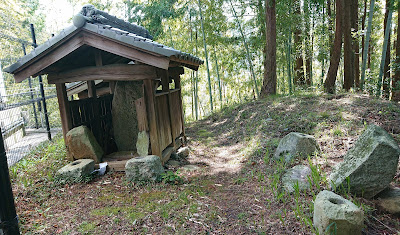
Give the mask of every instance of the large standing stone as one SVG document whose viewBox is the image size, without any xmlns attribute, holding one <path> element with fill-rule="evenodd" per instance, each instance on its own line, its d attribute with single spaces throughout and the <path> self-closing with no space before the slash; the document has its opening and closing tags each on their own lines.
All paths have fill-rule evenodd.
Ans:
<svg viewBox="0 0 400 235">
<path fill-rule="evenodd" d="M 137 114 L 136 110 L 135 101 L 143 96 L 143 81 L 118 81 L 116 84 L 112 105 L 112 113 L 114 136 L 115 141 L 119 151 L 136 151 L 136 144 L 139 132 L 138 127 Z"/>
<path fill-rule="evenodd" d="M 278 160 L 282 158 L 287 162 L 290 162 L 294 158 L 299 157 L 304 159 L 311 155 L 315 152 L 320 150 L 319 146 L 314 137 L 310 135 L 295 132 L 291 132 L 282 139 L 279 144 L 274 156 L 275 159 Z"/>
<path fill-rule="evenodd" d="M 386 211 L 392 214 L 400 214 L 400 188 L 393 188 L 389 187 L 377 195 L 378 201 L 378 205 L 384 209 Z"/>
<path fill-rule="evenodd" d="M 66 143 L 68 151 L 69 157 L 72 159 L 93 159 L 96 163 L 100 163 L 102 159 L 104 153 L 102 149 L 95 138 L 93 134 L 88 127 L 84 126 L 80 126 L 70 130 L 66 135 Z"/>
<path fill-rule="evenodd" d="M 324 190 L 318 194 L 315 200 L 314 205 L 314 214 L 313 219 L 314 227 L 318 229 L 319 234 L 328 234 L 347 235 L 349 234 L 354 235 L 361 234 L 364 219 L 364 215 L 363 210 L 359 208 L 354 204 L 348 200 L 330 191 Z M 335 231 L 336 229 L 336 233 L 332 233 Z"/>
<path fill-rule="evenodd" d="M 71 179 L 75 180 L 80 179 L 89 175 L 94 171 L 94 167 L 95 163 L 92 159 L 80 159 L 70 163 L 57 171 L 57 175 L 62 178 L 66 180 Z"/>
<path fill-rule="evenodd" d="M 154 155 L 150 155 L 150 156 L 141 157 L 137 157 L 129 160 L 126 164 L 125 168 L 126 176 L 130 181 L 155 181 L 159 179 L 162 173 L 164 173 L 164 169 L 162 165 L 161 161 L 159 157 Z"/>
<path fill-rule="evenodd" d="M 300 192 L 301 191 L 306 190 L 310 188 L 310 184 L 308 180 L 309 177 L 311 177 L 311 169 L 307 166 L 301 165 L 297 165 L 292 168 L 286 171 L 282 178 L 282 182 L 284 190 L 289 193 L 291 193 L 295 192 L 296 183 L 297 184 Z"/>
<path fill-rule="evenodd" d="M 336 166 L 330 177 L 331 185 L 335 190 L 346 189 L 350 188 L 350 192 L 351 192 L 369 199 L 373 197 L 386 188 L 387 188 L 395 175 L 397 168 L 400 152 L 399 146 L 395 141 L 385 130 L 378 126 L 374 125 L 370 125 L 366 130 L 359 138 L 352 149 L 350 149 L 344 157 L 344 161 Z"/>
</svg>

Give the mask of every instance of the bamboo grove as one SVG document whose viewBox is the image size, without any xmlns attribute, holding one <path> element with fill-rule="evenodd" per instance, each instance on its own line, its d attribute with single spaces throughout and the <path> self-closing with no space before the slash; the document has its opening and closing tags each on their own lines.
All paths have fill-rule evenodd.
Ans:
<svg viewBox="0 0 400 235">
<path fill-rule="evenodd" d="M 113 9 L 117 16 L 146 27 L 159 42 L 174 48 L 196 55 L 206 61 L 199 71 L 186 73 L 183 81 L 185 112 L 186 120 L 196 120 L 226 105 L 272 94 L 295 94 L 301 92 L 322 92 L 335 93 L 344 91 L 368 93 L 386 99 L 400 101 L 400 42 L 399 17 L 400 7 L 397 0 L 230 0 L 128 0 L 122 1 L 94 0 L 89 2 L 102 10 Z M 77 0 L 70 0 L 71 4 L 78 6 L 87 2 Z"/>
</svg>

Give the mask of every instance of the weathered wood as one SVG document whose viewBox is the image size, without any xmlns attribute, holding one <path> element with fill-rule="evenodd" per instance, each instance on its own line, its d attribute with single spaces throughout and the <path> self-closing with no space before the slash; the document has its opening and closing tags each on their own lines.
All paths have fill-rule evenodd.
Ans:
<svg viewBox="0 0 400 235">
<path fill-rule="evenodd" d="M 148 79 L 155 79 L 157 76 L 156 70 L 154 67 L 147 65 L 141 65 L 119 64 L 114 64 L 110 65 L 106 65 L 98 67 L 96 66 L 91 66 L 58 73 L 48 74 L 48 80 L 50 84 L 71 82 L 82 81 L 100 80 L 121 81 L 134 81 Z"/>
<path fill-rule="evenodd" d="M 88 91 L 88 97 L 90 98 L 97 97 L 95 84 L 94 81 L 87 81 Z"/>
<path fill-rule="evenodd" d="M 180 107 L 181 113 L 180 117 L 181 116 L 182 133 L 183 139 L 184 137 L 184 142 L 186 142 L 185 128 L 184 125 L 184 119 L 183 104 L 181 90 L 180 76 L 176 77 L 178 78 L 175 78 L 176 89 L 179 89 L 178 94 L 179 92 L 179 100 L 178 104 Z"/>
<path fill-rule="evenodd" d="M 172 115 L 173 115 L 172 111 L 172 107 L 173 103 L 171 101 L 171 95 L 169 87 L 169 71 L 165 71 L 161 73 L 161 78 L 162 88 L 163 92 L 168 92 L 167 97 L 167 103 L 169 119 L 170 131 L 171 132 L 167 133 L 171 135 L 172 143 L 171 141 L 170 146 L 175 146 L 175 139 L 172 132 L 173 130 L 173 119 Z"/>
<path fill-rule="evenodd" d="M 116 82 L 114 81 L 109 81 L 109 86 L 110 94 L 114 94 Z"/>
<path fill-rule="evenodd" d="M 170 58 L 171 62 L 170 63 L 170 67 L 176 66 L 177 64 L 175 63 L 178 63 L 178 65 L 183 65 L 187 67 L 196 71 L 198 70 L 199 64 L 198 64 L 194 62 L 189 61 L 176 58 L 175 56 L 171 56 Z"/>
<path fill-rule="evenodd" d="M 158 134 L 157 123 L 155 108 L 155 97 L 154 80 L 144 80 L 145 96 L 146 105 L 148 118 L 149 127 L 150 139 L 152 154 L 157 156 L 162 157 L 161 153 L 162 153 L 159 142 L 159 138 Z"/>
<path fill-rule="evenodd" d="M 162 158 L 161 160 L 163 165 L 168 161 L 173 151 L 174 151 L 174 147 L 167 147 L 162 153 Z"/>
<path fill-rule="evenodd" d="M 85 82 L 83 82 L 67 89 L 67 95 L 68 97 L 73 95 L 76 94 L 80 93 L 88 89 L 87 83 Z M 94 80 L 95 84 L 96 85 L 104 81 L 102 80 Z M 87 93 L 86 96 L 87 98 Z"/>
<path fill-rule="evenodd" d="M 171 120 L 173 125 L 172 130 L 173 138 L 178 138 L 182 133 L 182 122 L 181 107 L 179 103 L 180 101 L 179 95 L 179 90 L 177 90 L 171 93 L 171 108 L 172 108 L 171 112 L 173 115 Z"/>
<path fill-rule="evenodd" d="M 168 102 L 168 95 L 163 95 L 165 96 L 160 96 L 156 97 L 155 102 L 155 106 L 157 121 L 157 128 L 159 131 L 159 140 L 160 148 L 163 149 L 172 144 L 171 126 L 169 113 Z"/>
<path fill-rule="evenodd" d="M 100 50 L 96 50 L 95 53 L 95 62 L 96 66 L 101 66 L 103 65 L 103 61 L 101 52 Z"/>
<path fill-rule="evenodd" d="M 66 141 L 66 135 L 69 130 L 72 129 L 72 123 L 71 116 L 68 99 L 65 84 L 56 84 L 56 89 L 59 107 L 61 120 L 64 141 Z"/>
<path fill-rule="evenodd" d="M 122 42 L 113 40 L 102 36 L 96 35 L 90 32 L 86 32 L 84 35 L 85 44 L 108 52 L 118 55 L 153 66 L 159 68 L 164 69 L 168 69 L 170 60 L 166 57 L 157 56 L 149 53 L 142 52 L 144 49 L 138 50 L 132 47 L 132 45 L 124 45 Z"/>
<path fill-rule="evenodd" d="M 147 116 L 145 101 L 144 97 L 143 97 L 141 98 L 140 98 L 135 101 L 135 105 L 137 114 L 138 128 L 139 132 L 146 131 L 148 131 L 149 130 Z"/>
<path fill-rule="evenodd" d="M 33 59 L 31 62 L 27 63 L 16 71 L 14 75 L 15 80 L 17 83 L 22 81 L 31 76 L 35 76 L 43 74 L 41 71 L 63 58 L 83 45 L 83 36 L 76 36 L 55 49 L 47 53 L 43 53 L 39 56 Z"/>
</svg>

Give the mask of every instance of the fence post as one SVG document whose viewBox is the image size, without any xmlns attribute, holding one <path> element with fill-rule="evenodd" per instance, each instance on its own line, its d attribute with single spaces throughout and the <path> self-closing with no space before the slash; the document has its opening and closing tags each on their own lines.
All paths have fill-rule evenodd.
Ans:
<svg viewBox="0 0 400 235">
<path fill-rule="evenodd" d="M 18 224 L 18 218 L 16 212 L 12 190 L 9 174 L 6 154 L 2 135 L 0 133 L 0 199 L 0 234 L 11 235 L 17 234 L 16 235 L 20 234 Z"/>
<path fill-rule="evenodd" d="M 49 121 L 47 111 L 46 99 L 45 96 L 43 84 L 42 77 L 40 74 L 39 77 L 38 75 L 39 81 L 40 91 L 43 103 L 43 110 L 45 118 L 45 121 L 48 138 L 50 140 L 52 139 L 51 136 Z M 30 24 L 31 34 L 33 43 L 35 48 L 37 47 L 36 40 L 36 38 L 33 24 Z"/>
<path fill-rule="evenodd" d="M 36 110 L 36 106 L 34 102 L 32 103 L 33 107 L 34 114 L 35 120 L 35 128 L 37 129 L 39 128 L 37 115 Z M 28 79 L 30 91 L 30 96 L 32 101 L 34 98 L 32 91 L 32 84 L 31 77 L 28 78 Z M 22 44 L 23 50 L 24 55 L 26 55 L 26 49 L 24 44 Z"/>
</svg>

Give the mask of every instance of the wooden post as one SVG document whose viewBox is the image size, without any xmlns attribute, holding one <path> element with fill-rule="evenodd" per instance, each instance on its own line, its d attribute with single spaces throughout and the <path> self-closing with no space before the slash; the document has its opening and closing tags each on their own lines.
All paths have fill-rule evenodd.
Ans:
<svg viewBox="0 0 400 235">
<path fill-rule="evenodd" d="M 160 147 L 159 140 L 159 136 L 157 126 L 156 116 L 155 109 L 155 95 L 154 84 L 154 80 L 144 80 L 144 85 L 145 91 L 144 95 L 145 97 L 148 115 L 150 138 L 151 148 L 152 154 L 160 157 L 161 160 L 162 155 L 162 151 Z"/>
<path fill-rule="evenodd" d="M 60 113 L 62 128 L 63 133 L 64 141 L 66 141 L 66 135 L 69 130 L 72 129 L 72 123 L 70 109 L 68 101 L 67 93 L 65 85 L 65 83 L 58 83 L 60 84 L 56 84 L 56 88 L 58 101 Z"/>
<path fill-rule="evenodd" d="M 115 87 L 116 85 L 116 81 L 109 81 L 110 94 L 114 94 Z"/>
<path fill-rule="evenodd" d="M 171 135 L 172 143 L 168 146 L 175 147 L 175 139 L 173 135 L 173 129 L 172 114 L 171 95 L 169 87 L 169 74 L 168 70 L 164 70 L 161 73 L 162 92 L 168 92 L 167 100 L 170 122 Z"/>
<path fill-rule="evenodd" d="M 182 131 L 182 136 L 184 139 L 184 144 L 186 144 L 186 139 L 184 123 L 184 116 L 182 100 L 181 87 L 180 79 L 180 75 L 178 75 L 175 79 L 175 84 L 177 89 L 179 89 L 179 103 L 181 111 L 181 115 Z"/>
</svg>

